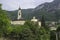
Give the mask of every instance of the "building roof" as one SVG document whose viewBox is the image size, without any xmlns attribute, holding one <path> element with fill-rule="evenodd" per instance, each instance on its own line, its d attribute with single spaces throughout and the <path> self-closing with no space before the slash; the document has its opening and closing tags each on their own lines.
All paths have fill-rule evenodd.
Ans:
<svg viewBox="0 0 60 40">
<path fill-rule="evenodd" d="M 24 21 L 26 19 L 23 18 L 19 18 L 21 19 L 14 19 L 11 21 Z"/>
</svg>

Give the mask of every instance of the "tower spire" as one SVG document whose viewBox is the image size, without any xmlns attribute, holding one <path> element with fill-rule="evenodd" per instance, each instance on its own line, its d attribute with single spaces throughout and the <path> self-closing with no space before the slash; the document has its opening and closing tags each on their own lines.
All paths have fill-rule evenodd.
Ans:
<svg viewBox="0 0 60 40">
<path fill-rule="evenodd" d="M 22 14 L 20 6 L 19 5 L 18 16 L 17 18 L 18 20 L 22 18 Z"/>
<path fill-rule="evenodd" d="M 19 5 L 19 10 L 21 10 L 20 6 Z"/>
</svg>

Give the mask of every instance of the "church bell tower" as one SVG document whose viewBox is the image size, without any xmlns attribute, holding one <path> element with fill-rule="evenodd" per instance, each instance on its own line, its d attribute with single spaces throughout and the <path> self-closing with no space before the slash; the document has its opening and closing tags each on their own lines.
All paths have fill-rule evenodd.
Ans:
<svg viewBox="0 0 60 40">
<path fill-rule="evenodd" d="M 17 19 L 19 19 L 17 20 L 21 19 L 22 15 L 21 8 L 19 6 L 18 15 Z"/>
</svg>

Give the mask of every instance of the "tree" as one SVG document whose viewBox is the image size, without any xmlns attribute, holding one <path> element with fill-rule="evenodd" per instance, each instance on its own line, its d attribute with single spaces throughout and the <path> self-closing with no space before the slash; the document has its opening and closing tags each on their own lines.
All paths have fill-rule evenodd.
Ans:
<svg viewBox="0 0 60 40">
<path fill-rule="evenodd" d="M 23 29 L 20 35 L 20 40 L 35 40 L 35 36 L 30 29 L 24 28 L 26 29 Z"/>
<path fill-rule="evenodd" d="M 41 26 L 44 27 L 45 27 L 45 20 L 44 15 L 42 15 L 41 22 Z"/>
<path fill-rule="evenodd" d="M 2 5 L 3 4 L 0 4 L 0 10 Z"/>
<path fill-rule="evenodd" d="M 0 32 L 2 35 L 4 31 L 5 33 L 10 24 L 10 22 L 7 15 L 5 10 L 2 10 L 1 5 L 0 3 Z"/>
<path fill-rule="evenodd" d="M 55 11 L 55 16 L 57 23 L 60 19 L 60 9 L 59 9 Z"/>
<path fill-rule="evenodd" d="M 54 30 L 50 32 L 50 40 L 56 40 L 56 31 Z"/>
<path fill-rule="evenodd" d="M 50 32 L 48 28 L 46 31 L 45 27 L 38 28 L 40 27 L 32 22 L 26 22 L 25 25 L 29 27 L 29 28 L 32 32 L 35 37 L 35 40 L 48 40 L 50 39 Z M 44 38 L 45 39 L 43 39 L 43 38 Z"/>
</svg>

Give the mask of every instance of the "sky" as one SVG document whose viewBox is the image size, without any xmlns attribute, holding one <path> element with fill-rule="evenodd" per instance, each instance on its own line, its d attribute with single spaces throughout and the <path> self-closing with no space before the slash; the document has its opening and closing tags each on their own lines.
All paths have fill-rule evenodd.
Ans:
<svg viewBox="0 0 60 40">
<path fill-rule="evenodd" d="M 0 0 L 0 2 L 2 5 L 2 9 L 11 11 L 12 10 L 16 10 L 20 7 L 22 9 L 34 8 L 39 5 L 46 2 L 52 2 L 54 0 Z"/>
</svg>

